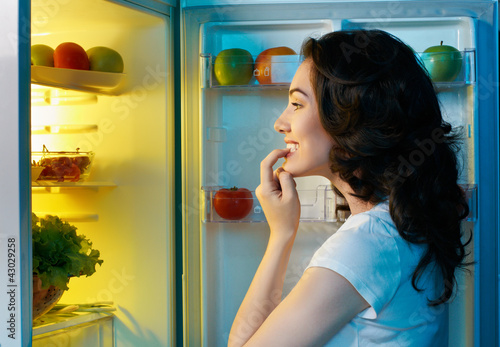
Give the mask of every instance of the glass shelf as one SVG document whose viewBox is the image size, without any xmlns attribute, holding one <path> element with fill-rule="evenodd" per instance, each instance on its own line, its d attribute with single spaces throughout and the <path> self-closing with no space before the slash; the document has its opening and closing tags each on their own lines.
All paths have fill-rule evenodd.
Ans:
<svg viewBox="0 0 500 347">
<path fill-rule="evenodd" d="M 33 321 L 33 328 L 32 332 L 33 338 L 33 347 L 44 346 L 57 346 L 61 345 L 106 347 L 114 345 L 113 314 L 106 312 L 73 312 L 62 314 L 47 314 Z"/>
<path fill-rule="evenodd" d="M 31 82 L 40 85 L 93 93 L 108 95 L 119 95 L 118 89 L 125 77 L 125 74 L 85 70 L 66 69 L 42 66 L 31 66 Z"/>
<path fill-rule="evenodd" d="M 79 212 L 75 213 L 69 213 L 59 212 L 55 213 L 45 212 L 41 212 L 33 211 L 39 218 L 43 218 L 49 215 L 56 215 L 63 220 L 70 223 L 90 222 L 94 222 L 98 221 L 99 217 L 97 213 L 83 213 Z"/>
<path fill-rule="evenodd" d="M 32 126 L 31 131 L 31 135 L 45 135 L 52 134 L 50 135 L 61 134 L 77 134 L 94 132 L 98 132 L 98 125 L 94 124 L 63 124 L 59 125 L 50 125 Z"/>
<path fill-rule="evenodd" d="M 113 188 L 117 186 L 114 182 L 98 181 L 94 181 L 72 182 L 64 182 L 42 181 L 32 181 L 32 193 L 61 193 L 67 190 L 80 189 L 84 189 L 97 191 L 97 190 L 105 188 Z"/>
<path fill-rule="evenodd" d="M 274 56 L 271 64 L 271 71 L 279 71 L 276 83 L 270 84 L 259 84 L 255 74 L 257 69 L 254 70 L 254 74 L 248 84 L 240 85 L 221 85 L 217 80 L 213 70 L 215 58 L 211 53 L 201 53 L 200 58 L 201 84 L 202 88 L 207 88 L 228 91 L 263 91 L 271 89 L 288 89 L 295 72 L 302 61 L 302 57 L 298 55 L 288 56 Z M 450 81 L 442 82 L 434 82 L 435 89 L 438 92 L 475 84 L 475 49 L 467 49 L 460 52 L 462 63 L 460 70 L 456 78 Z M 418 58 L 422 61 L 422 65 L 428 64 L 429 58 L 434 58 L 439 59 L 439 57 L 431 57 L 432 54 L 437 55 L 443 53 L 415 53 Z"/>
<path fill-rule="evenodd" d="M 31 87 L 31 106 L 67 106 L 86 105 L 95 104 L 98 102 L 98 98 L 96 94 L 83 91 L 79 91 L 71 89 L 60 89 L 63 87 L 50 87 L 46 85 L 38 84 L 33 83 Z"/>
<path fill-rule="evenodd" d="M 344 199 L 336 195 L 330 187 L 325 185 L 319 185 L 316 189 L 308 190 L 299 190 L 298 192 L 301 203 L 301 211 L 300 222 L 330 222 L 345 221 L 349 213 L 342 210 L 341 206 L 344 204 Z M 218 215 L 214 207 L 213 200 L 217 191 L 224 187 L 216 186 L 202 187 L 204 195 L 204 205 L 203 222 L 208 223 L 247 223 L 266 222 L 265 216 L 258 200 L 255 196 L 255 192 L 252 190 L 252 202 L 253 206 L 251 212 L 244 218 L 237 220 L 227 220 Z"/>
</svg>

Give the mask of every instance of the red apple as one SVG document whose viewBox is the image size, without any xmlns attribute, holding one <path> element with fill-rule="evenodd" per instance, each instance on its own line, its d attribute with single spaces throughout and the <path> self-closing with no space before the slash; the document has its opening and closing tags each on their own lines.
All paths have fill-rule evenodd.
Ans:
<svg viewBox="0 0 500 347">
<path fill-rule="evenodd" d="M 274 56 L 293 55 L 297 54 L 292 48 L 281 46 L 267 49 L 261 52 L 256 59 L 254 71 L 254 75 L 260 84 L 265 84 L 282 83 L 287 81 L 277 81 L 275 77 L 273 80 L 273 69 L 276 69 L 279 65 L 279 67 L 283 67 L 283 70 L 288 70 L 289 62 L 285 62 L 273 64 L 272 61 Z M 277 75 L 276 71 L 274 75 Z"/>
<path fill-rule="evenodd" d="M 65 42 L 56 47 L 54 54 L 54 67 L 59 68 L 63 68 L 83 70 L 89 70 L 90 66 L 88 57 L 86 51 L 79 45 L 75 43 L 71 42 Z"/>
</svg>

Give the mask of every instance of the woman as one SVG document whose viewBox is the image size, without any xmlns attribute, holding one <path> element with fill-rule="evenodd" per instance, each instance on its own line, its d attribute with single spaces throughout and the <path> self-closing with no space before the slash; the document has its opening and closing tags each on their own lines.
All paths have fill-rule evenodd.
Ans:
<svg viewBox="0 0 500 347">
<path fill-rule="evenodd" d="M 305 59 L 297 71 L 290 86 L 288 106 L 275 124 L 275 129 L 284 135 L 287 148 L 273 150 L 261 163 L 261 184 L 255 191 L 265 213 L 271 231 L 267 249 L 233 324 L 229 339 L 230 346 L 410 346 L 447 346 L 447 313 L 444 305 L 452 296 L 455 283 L 455 270 L 464 266 L 465 246 L 461 240 L 460 222 L 468 213 L 468 207 L 457 181 L 456 137 L 452 134 L 450 125 L 443 121 L 432 83 L 409 47 L 384 31 L 331 32 L 318 40 L 308 39 L 302 50 Z M 300 206 L 293 177 L 319 175 L 328 178 L 336 191 L 344 196 L 352 213 L 347 221 L 315 254 L 299 282 L 286 298 L 281 300 L 285 272 L 299 222 Z M 279 158 L 285 158 L 285 163 L 274 173 L 272 168 Z"/>
</svg>

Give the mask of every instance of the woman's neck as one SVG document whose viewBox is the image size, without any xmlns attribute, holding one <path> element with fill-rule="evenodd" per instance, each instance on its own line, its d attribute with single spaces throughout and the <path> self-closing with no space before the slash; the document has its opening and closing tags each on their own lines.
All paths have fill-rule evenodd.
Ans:
<svg viewBox="0 0 500 347">
<path fill-rule="evenodd" d="M 348 183 L 342 180 L 336 174 L 335 177 L 331 179 L 332 184 L 342 193 L 346 200 L 352 215 L 353 215 L 371 210 L 375 205 L 375 204 L 363 200 L 352 195 L 354 192 Z"/>
</svg>

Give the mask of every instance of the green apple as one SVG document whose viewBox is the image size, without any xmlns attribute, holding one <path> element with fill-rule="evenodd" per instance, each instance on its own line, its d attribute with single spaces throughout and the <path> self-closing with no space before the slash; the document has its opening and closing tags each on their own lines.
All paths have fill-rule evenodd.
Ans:
<svg viewBox="0 0 500 347">
<path fill-rule="evenodd" d="M 46 45 L 40 44 L 36 44 L 31 46 L 31 65 L 43 66 L 54 67 L 54 49 Z"/>
<path fill-rule="evenodd" d="M 253 57 L 247 50 L 238 48 L 222 50 L 217 56 L 214 63 L 214 71 L 216 78 L 220 85 L 243 85 L 248 84 L 253 74 Z"/>
<path fill-rule="evenodd" d="M 87 54 L 89 59 L 90 66 L 90 70 L 105 72 L 122 73 L 124 69 L 124 64 L 123 59 L 120 54 L 116 51 L 110 48 L 102 46 L 97 46 L 87 50 Z"/>
<path fill-rule="evenodd" d="M 421 57 L 425 67 L 429 73 L 433 82 L 447 82 L 454 81 L 457 77 L 461 70 L 462 64 L 462 56 L 459 50 L 454 47 L 446 45 L 445 46 L 441 40 L 441 45 L 429 47 L 423 53 Z"/>
</svg>

